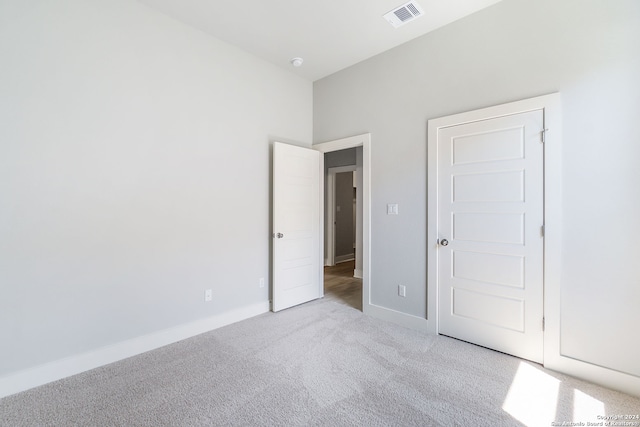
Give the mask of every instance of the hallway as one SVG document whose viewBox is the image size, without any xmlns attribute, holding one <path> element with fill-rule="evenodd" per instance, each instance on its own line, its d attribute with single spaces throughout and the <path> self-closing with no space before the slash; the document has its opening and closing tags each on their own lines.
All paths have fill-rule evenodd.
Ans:
<svg viewBox="0 0 640 427">
<path fill-rule="evenodd" d="M 346 261 L 330 267 L 324 266 L 324 284 L 325 298 L 334 300 L 340 303 L 345 304 L 362 312 L 362 279 L 354 278 L 353 274 L 355 266 L 355 261 Z"/>
</svg>

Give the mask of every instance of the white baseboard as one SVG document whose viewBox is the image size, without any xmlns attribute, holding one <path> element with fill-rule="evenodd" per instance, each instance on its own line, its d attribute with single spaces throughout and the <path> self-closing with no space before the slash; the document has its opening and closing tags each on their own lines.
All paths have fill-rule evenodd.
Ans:
<svg viewBox="0 0 640 427">
<path fill-rule="evenodd" d="M 427 332 L 431 332 L 429 321 L 426 319 L 376 305 L 370 304 L 365 304 L 363 311 L 365 314 L 390 322 L 403 326 L 407 328 Z"/>
<path fill-rule="evenodd" d="M 544 368 L 549 369 L 579 378 L 616 390 L 638 397 L 640 397 L 640 377 L 638 377 L 572 358 L 560 355 L 549 357 L 545 356 Z"/>
<path fill-rule="evenodd" d="M 355 269 L 354 272 L 354 277 L 357 278 L 362 279 L 363 277 L 363 271 L 359 269 Z"/>
<path fill-rule="evenodd" d="M 88 352 L 72 356 L 20 371 L 0 378 L 0 398 L 23 391 L 102 366 L 155 349 L 243 320 L 268 312 L 270 308 L 268 301 L 233 310 L 200 320 L 124 341 Z"/>
<path fill-rule="evenodd" d="M 335 263 L 337 264 L 343 262 L 351 261 L 355 259 L 355 254 L 353 253 L 349 254 L 348 254 L 337 256 L 335 258 Z"/>
</svg>

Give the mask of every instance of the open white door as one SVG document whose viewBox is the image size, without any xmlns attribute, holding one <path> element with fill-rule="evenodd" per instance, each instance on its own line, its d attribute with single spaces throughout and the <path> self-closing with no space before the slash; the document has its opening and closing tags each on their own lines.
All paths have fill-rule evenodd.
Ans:
<svg viewBox="0 0 640 427">
<path fill-rule="evenodd" d="M 323 195 L 321 177 L 324 160 L 320 152 L 312 149 L 274 142 L 273 157 L 273 295 L 272 309 L 276 312 L 323 296 L 322 244 L 321 199 Z"/>
<path fill-rule="evenodd" d="M 437 134 L 438 200 L 437 216 L 438 242 L 439 332 L 454 337 L 537 362 L 543 360 L 543 227 L 544 223 L 543 162 L 544 110 L 537 110 L 440 128 Z"/>
</svg>

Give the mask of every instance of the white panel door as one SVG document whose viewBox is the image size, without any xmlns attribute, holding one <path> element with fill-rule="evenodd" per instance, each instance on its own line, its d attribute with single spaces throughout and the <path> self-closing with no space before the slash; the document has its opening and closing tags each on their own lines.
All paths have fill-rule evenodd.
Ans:
<svg viewBox="0 0 640 427">
<path fill-rule="evenodd" d="M 543 360 L 543 154 L 542 132 L 544 119 L 542 110 L 517 114 L 442 128 L 438 132 L 438 239 L 439 333 L 457 338 L 537 362 Z"/>
<path fill-rule="evenodd" d="M 273 152 L 273 311 L 277 311 L 315 299 L 320 298 L 323 294 L 321 251 L 321 204 L 322 190 L 320 178 L 323 165 L 323 159 L 318 151 L 301 147 L 275 142 Z"/>
</svg>

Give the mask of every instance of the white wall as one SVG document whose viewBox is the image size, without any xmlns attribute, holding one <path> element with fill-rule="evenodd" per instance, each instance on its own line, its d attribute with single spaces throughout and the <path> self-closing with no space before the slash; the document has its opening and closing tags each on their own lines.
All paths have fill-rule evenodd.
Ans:
<svg viewBox="0 0 640 427">
<path fill-rule="evenodd" d="M 327 198 L 328 194 L 327 190 L 328 182 L 329 168 L 345 166 L 356 166 L 356 148 L 348 149 L 330 152 L 324 154 L 324 186 L 325 190 L 324 199 L 324 212 L 325 224 L 324 247 L 324 259 L 328 260 L 328 233 L 331 232 L 331 224 L 326 223 L 326 220 L 330 217 L 328 209 L 329 207 L 329 203 Z"/>
<path fill-rule="evenodd" d="M 354 205 L 354 191 L 353 172 L 344 172 L 335 174 L 335 203 L 336 203 L 334 216 L 335 224 L 335 256 L 339 259 L 347 257 L 353 257 L 354 253 L 355 234 L 354 219 L 355 206 Z"/>
<path fill-rule="evenodd" d="M 428 119 L 559 91 L 563 106 L 563 203 L 561 332 L 561 355 L 595 366 L 603 366 L 640 377 L 640 342 L 634 339 L 640 320 L 640 220 L 640 168 L 636 167 L 640 154 L 637 126 L 640 107 L 640 4 L 635 0 L 538 0 L 505 0 L 492 7 L 314 83 L 314 141 L 324 141 L 367 131 L 372 135 L 372 224 L 371 303 L 412 316 L 428 318 L 426 299 L 426 124 Z M 399 216 L 386 216 L 385 203 L 399 203 Z M 407 298 L 397 297 L 397 284 L 407 285 Z"/>
<path fill-rule="evenodd" d="M 0 377 L 132 339 L 248 307 L 268 307 L 268 285 L 260 289 L 259 278 L 269 278 L 269 142 L 275 139 L 293 140 L 308 146 L 312 137 L 312 84 L 130 0 L 0 1 L 0 338 Z M 213 289 L 213 303 L 204 303 L 204 289 Z"/>
</svg>

